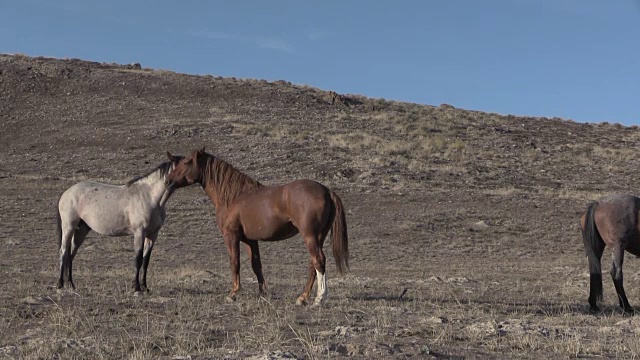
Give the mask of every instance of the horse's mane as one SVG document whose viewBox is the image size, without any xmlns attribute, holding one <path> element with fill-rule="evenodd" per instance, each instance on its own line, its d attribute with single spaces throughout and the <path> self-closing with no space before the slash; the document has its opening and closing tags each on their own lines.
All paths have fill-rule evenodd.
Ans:
<svg viewBox="0 0 640 360">
<path fill-rule="evenodd" d="M 125 186 L 129 187 L 135 183 L 150 176 L 151 175 L 159 171 L 160 172 L 159 176 L 162 177 L 166 176 L 171 170 L 172 168 L 172 162 L 168 161 L 162 163 L 155 168 L 140 176 L 137 176 L 128 181 Z"/>
<path fill-rule="evenodd" d="M 215 193 L 218 199 L 218 203 L 227 206 L 244 191 L 262 187 L 261 183 L 238 170 L 228 163 L 218 157 L 207 154 L 208 155 L 203 173 L 204 184 L 211 182 L 215 189 Z"/>
</svg>

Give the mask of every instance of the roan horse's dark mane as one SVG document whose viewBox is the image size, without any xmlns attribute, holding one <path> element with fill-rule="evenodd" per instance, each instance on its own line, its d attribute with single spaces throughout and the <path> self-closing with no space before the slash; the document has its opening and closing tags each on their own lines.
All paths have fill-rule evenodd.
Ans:
<svg viewBox="0 0 640 360">
<path fill-rule="evenodd" d="M 171 171 L 172 163 L 171 161 L 167 161 L 162 163 L 155 168 L 149 171 L 143 175 L 134 177 L 134 178 L 127 182 L 125 186 L 128 187 L 142 179 L 143 179 L 158 171 L 162 172 L 161 173 L 161 177 L 166 175 Z"/>
<path fill-rule="evenodd" d="M 201 170 L 203 177 L 203 185 L 210 182 L 216 190 L 215 192 L 218 199 L 218 203 L 227 206 L 244 191 L 262 187 L 261 183 L 238 170 L 228 163 L 216 156 L 206 154 L 207 156 L 205 167 Z"/>
</svg>

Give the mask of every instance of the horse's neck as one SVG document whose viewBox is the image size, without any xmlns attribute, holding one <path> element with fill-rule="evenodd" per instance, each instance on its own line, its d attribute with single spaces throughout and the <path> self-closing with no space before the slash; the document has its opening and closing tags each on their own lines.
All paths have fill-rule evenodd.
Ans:
<svg viewBox="0 0 640 360">
<path fill-rule="evenodd" d="M 218 196 L 218 191 L 213 184 L 209 183 L 205 185 L 203 184 L 202 186 L 205 192 L 208 196 L 211 202 L 213 203 L 217 214 L 224 206 L 226 209 L 226 205 L 222 204 Z"/>
<path fill-rule="evenodd" d="M 167 192 L 166 187 L 164 184 L 164 179 L 159 179 L 159 180 L 148 184 L 150 188 L 150 196 L 152 204 L 157 204 L 162 208 L 168 200 L 168 199 L 171 194 Z"/>
</svg>

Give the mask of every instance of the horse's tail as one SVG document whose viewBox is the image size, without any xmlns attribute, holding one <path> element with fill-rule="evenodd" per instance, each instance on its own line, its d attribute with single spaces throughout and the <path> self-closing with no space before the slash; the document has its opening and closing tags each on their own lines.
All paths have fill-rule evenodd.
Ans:
<svg viewBox="0 0 640 360">
<path fill-rule="evenodd" d="M 332 203 L 333 212 L 332 237 L 332 243 L 333 254 L 336 264 L 338 272 L 342 274 L 344 272 L 349 268 L 348 262 L 349 256 L 346 217 L 341 199 L 332 191 L 330 191 L 330 196 Z"/>
<path fill-rule="evenodd" d="M 603 292 L 601 268 L 601 257 L 604 250 L 604 242 L 596 226 L 594 216 L 598 203 L 594 201 L 589 204 L 585 216 L 584 223 L 582 229 L 583 240 L 589 264 L 591 293 L 595 295 L 597 300 L 602 300 L 603 296 Z"/>
<path fill-rule="evenodd" d="M 59 208 L 59 200 L 57 204 L 56 202 L 56 237 L 58 241 L 58 251 L 60 250 L 62 243 L 62 229 L 61 224 L 62 226 L 62 221 Z"/>
</svg>

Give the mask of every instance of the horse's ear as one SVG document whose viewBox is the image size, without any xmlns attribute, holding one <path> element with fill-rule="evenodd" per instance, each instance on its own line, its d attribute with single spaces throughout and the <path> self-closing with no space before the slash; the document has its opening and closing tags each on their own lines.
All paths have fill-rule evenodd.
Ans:
<svg viewBox="0 0 640 360">
<path fill-rule="evenodd" d="M 166 153 L 169 160 L 173 162 L 175 161 L 175 157 L 168 151 Z"/>
</svg>

